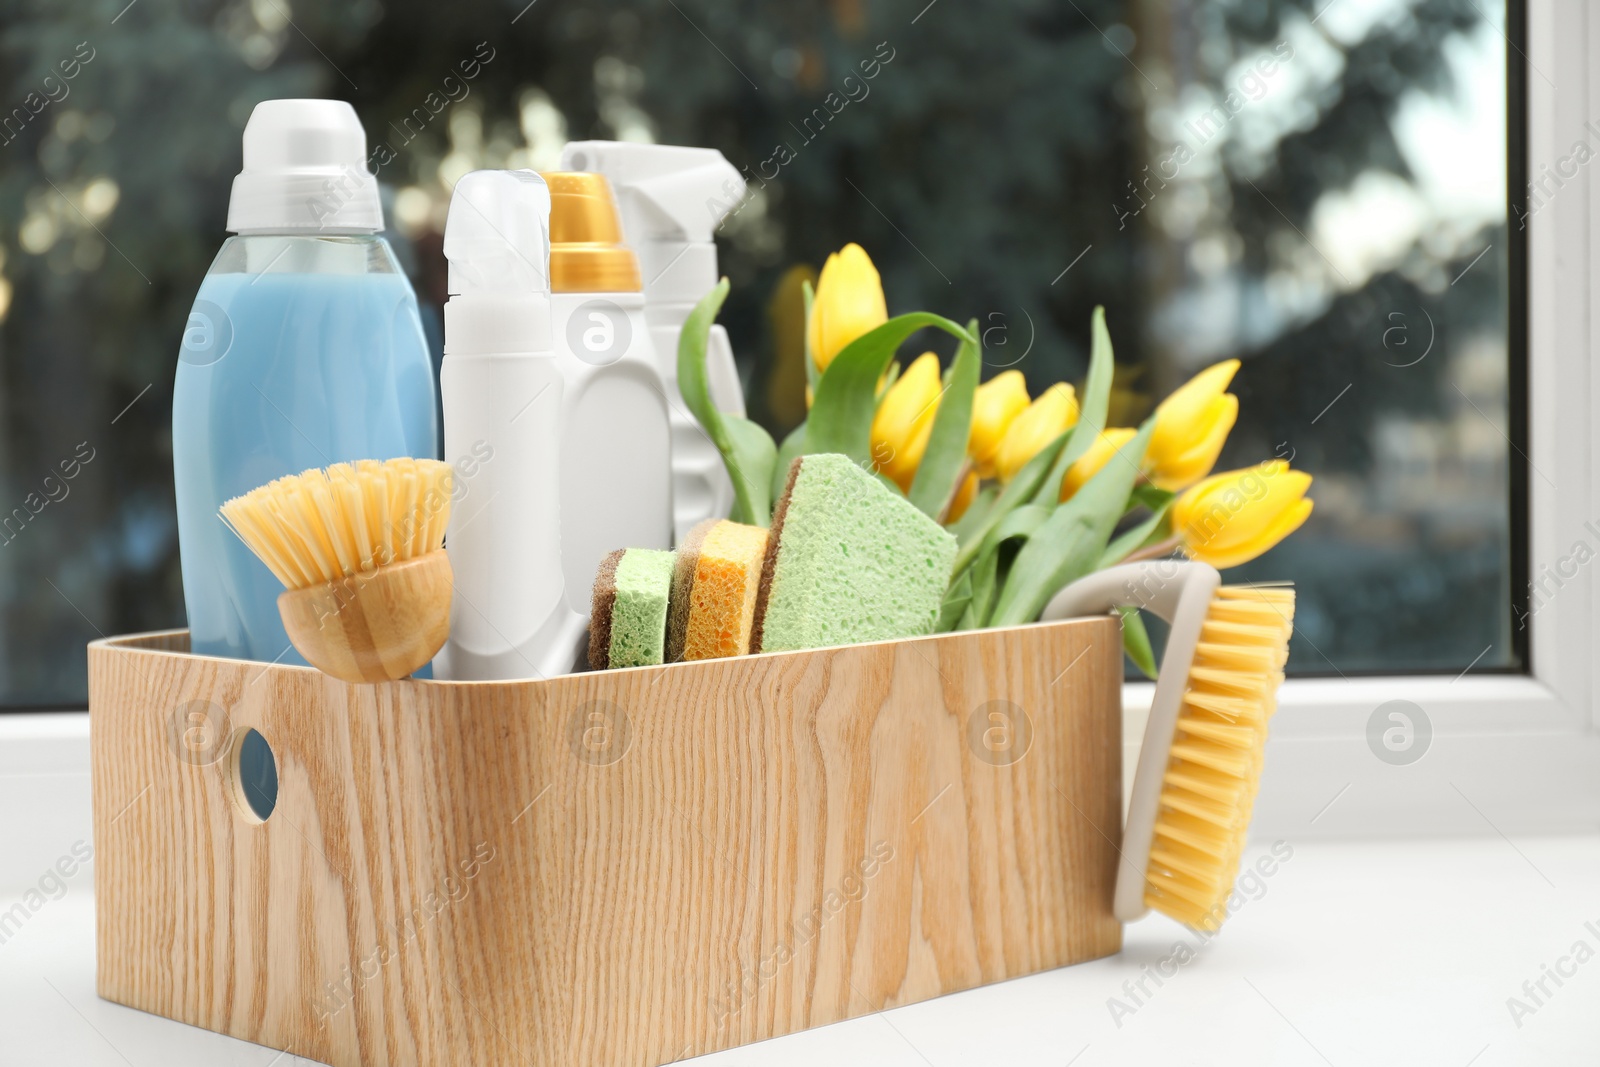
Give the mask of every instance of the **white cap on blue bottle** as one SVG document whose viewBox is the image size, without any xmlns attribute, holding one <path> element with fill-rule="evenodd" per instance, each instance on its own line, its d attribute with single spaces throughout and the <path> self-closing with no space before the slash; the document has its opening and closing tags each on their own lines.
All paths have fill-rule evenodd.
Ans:
<svg viewBox="0 0 1600 1067">
<path fill-rule="evenodd" d="M 372 234 L 384 229 L 376 179 L 368 170 L 365 132 L 352 106 L 344 101 L 313 99 L 265 100 L 255 106 L 243 133 L 243 169 L 233 182 L 226 229 L 239 234 Z"/>
</svg>

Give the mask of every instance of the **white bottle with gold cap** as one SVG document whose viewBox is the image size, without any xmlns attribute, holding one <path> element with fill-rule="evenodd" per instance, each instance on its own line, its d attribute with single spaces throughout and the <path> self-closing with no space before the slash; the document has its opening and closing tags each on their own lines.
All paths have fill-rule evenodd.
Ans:
<svg viewBox="0 0 1600 1067">
<path fill-rule="evenodd" d="M 668 398 L 645 318 L 645 305 L 637 257 L 622 241 L 621 226 L 611 188 L 604 175 L 552 171 L 543 175 L 551 196 L 550 233 L 553 343 L 562 363 L 563 392 L 560 461 L 561 551 L 568 605 L 587 618 L 593 581 L 601 559 L 612 550 L 631 547 L 665 549 L 672 546 L 672 477 Z"/>
<path fill-rule="evenodd" d="M 604 174 L 617 194 L 625 241 L 639 256 L 644 276 L 645 312 L 669 394 L 673 450 L 675 534 L 680 543 L 694 526 L 708 517 L 727 517 L 733 502 L 733 487 L 719 452 L 681 399 L 676 376 L 680 332 L 693 307 L 716 285 L 719 275 L 714 234 L 728 212 L 736 210 L 745 200 L 746 184 L 739 172 L 717 149 L 628 142 L 584 141 L 569 143 L 562 152 L 562 168 Z M 745 404 L 738 372 L 724 326 L 712 324 L 705 360 L 712 403 L 722 412 L 744 416 Z"/>
</svg>

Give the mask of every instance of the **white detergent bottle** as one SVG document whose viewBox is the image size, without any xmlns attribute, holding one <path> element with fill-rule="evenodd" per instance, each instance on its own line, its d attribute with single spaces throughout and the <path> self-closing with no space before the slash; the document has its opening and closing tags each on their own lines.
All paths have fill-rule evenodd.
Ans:
<svg viewBox="0 0 1600 1067">
<path fill-rule="evenodd" d="M 443 248 L 449 263 L 448 300 L 444 307 L 445 351 L 441 375 L 446 460 L 455 468 L 455 493 L 445 542 L 455 577 L 450 637 L 434 662 L 437 678 L 463 680 L 537 678 L 569 673 L 583 646 L 586 619 L 569 609 L 564 587 L 561 531 L 563 358 L 553 347 L 549 262 L 550 193 L 543 179 L 532 171 L 482 171 L 469 172 L 456 184 L 448 213 Z"/>
<path fill-rule="evenodd" d="M 610 188 L 603 175 L 561 172 L 543 174 L 551 194 L 550 230 L 553 344 L 559 354 L 564 391 L 561 424 L 561 557 L 569 608 L 587 621 L 596 571 L 604 555 L 621 548 L 667 549 L 673 544 L 669 399 L 645 320 L 638 260 L 625 245 Z"/>
<path fill-rule="evenodd" d="M 690 311 L 715 285 L 719 278 L 713 232 L 744 197 L 746 186 L 737 169 L 716 149 L 603 141 L 570 142 L 563 151 L 562 168 L 603 174 L 615 189 L 622 217 L 624 239 L 638 254 L 644 283 L 645 312 L 670 401 L 675 539 L 681 541 L 691 527 L 706 518 L 727 516 L 733 503 L 733 487 L 720 455 L 679 396 L 676 373 L 679 333 Z M 706 358 L 712 400 L 721 411 L 744 416 L 745 403 L 732 351 L 725 329 L 719 324 L 712 327 Z"/>
</svg>

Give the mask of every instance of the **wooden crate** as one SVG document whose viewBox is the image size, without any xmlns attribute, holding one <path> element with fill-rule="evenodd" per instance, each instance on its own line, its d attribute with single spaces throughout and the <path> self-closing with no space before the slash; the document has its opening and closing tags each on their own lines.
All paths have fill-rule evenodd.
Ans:
<svg viewBox="0 0 1600 1067">
<path fill-rule="evenodd" d="M 1114 620 L 1092 619 L 831 649 L 504 683 L 341 684 L 309 669 L 190 656 L 183 631 L 99 641 L 89 647 L 99 995 L 116 1002 L 340 1067 L 427 1064 L 640 1067 L 672 1061 L 1117 952 L 1122 933 L 1111 912 L 1119 821 L 1121 644 Z M 237 781 L 237 741 L 251 728 L 268 739 L 281 780 L 275 809 L 263 823 L 245 805 Z"/>
</svg>

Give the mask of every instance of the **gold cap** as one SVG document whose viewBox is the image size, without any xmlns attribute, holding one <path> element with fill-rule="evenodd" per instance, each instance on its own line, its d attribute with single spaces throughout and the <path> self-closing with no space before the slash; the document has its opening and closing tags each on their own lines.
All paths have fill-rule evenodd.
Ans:
<svg viewBox="0 0 1600 1067">
<path fill-rule="evenodd" d="M 579 172 L 542 172 L 551 194 L 550 238 L 551 242 L 550 269 L 552 292 L 638 292 L 643 289 L 636 255 L 622 243 L 620 220 L 609 183 L 602 174 Z"/>
</svg>

